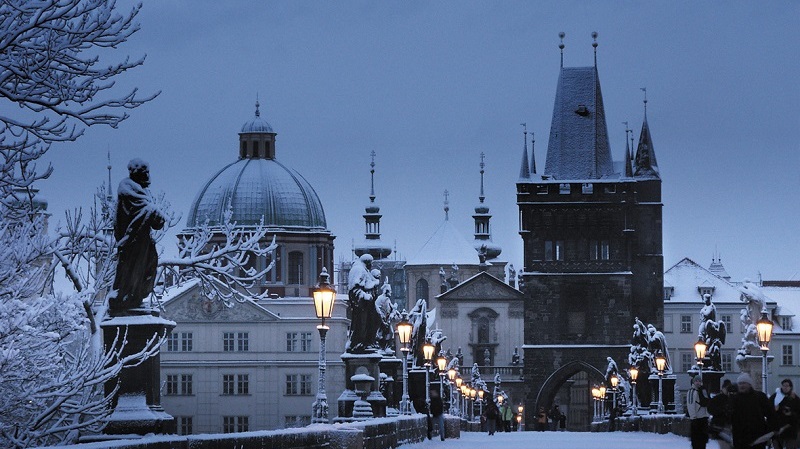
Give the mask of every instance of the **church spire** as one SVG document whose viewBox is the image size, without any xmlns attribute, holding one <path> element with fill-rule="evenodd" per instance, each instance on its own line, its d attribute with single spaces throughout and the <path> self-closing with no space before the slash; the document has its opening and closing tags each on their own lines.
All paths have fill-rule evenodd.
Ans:
<svg viewBox="0 0 800 449">
<path fill-rule="evenodd" d="M 532 139 L 531 140 L 531 161 L 532 173 L 533 175 L 537 174 L 536 162 L 535 155 L 535 133 L 531 132 Z"/>
<path fill-rule="evenodd" d="M 520 124 L 524 129 L 523 133 L 524 135 L 523 139 L 524 145 L 522 159 L 520 169 L 520 174 L 519 176 L 520 180 L 528 180 L 531 178 L 530 174 L 530 169 L 528 161 L 527 140 L 527 126 L 525 122 Z"/>
<path fill-rule="evenodd" d="M 444 197 L 444 203 L 445 221 L 449 221 L 449 192 L 446 188 L 443 193 Z"/>
<path fill-rule="evenodd" d="M 502 251 L 501 247 L 495 244 L 491 241 L 490 224 L 491 215 L 489 212 L 489 208 L 484 202 L 485 198 L 484 191 L 485 153 L 480 152 L 480 189 L 479 202 L 478 206 L 474 208 L 475 214 L 473 215 L 474 223 L 474 239 L 473 246 L 479 253 L 483 252 L 487 259 L 491 260 L 497 257 Z"/>
<path fill-rule="evenodd" d="M 376 197 L 374 185 L 375 163 L 375 158 L 376 154 L 374 150 L 370 154 L 371 158 L 370 169 L 370 202 L 366 208 L 363 217 L 365 221 L 365 241 L 358 246 L 354 247 L 354 252 L 358 258 L 364 254 L 371 254 L 375 260 L 385 259 L 392 253 L 392 249 L 387 245 L 383 244 L 380 238 L 380 220 L 382 216 L 380 213 L 380 208 L 375 202 Z"/>
<path fill-rule="evenodd" d="M 638 145 L 635 158 L 635 165 L 634 176 L 640 178 L 651 178 L 660 179 L 659 169 L 657 163 L 652 140 L 647 119 L 647 101 L 646 88 L 640 88 L 644 93 L 644 117 Z"/>
<path fill-rule="evenodd" d="M 627 121 L 622 123 L 625 125 L 625 139 L 626 143 L 625 156 L 625 177 L 629 178 L 633 177 L 632 159 L 631 154 L 630 145 L 628 141 L 628 135 L 633 131 L 628 127 L 629 123 Z"/>
</svg>

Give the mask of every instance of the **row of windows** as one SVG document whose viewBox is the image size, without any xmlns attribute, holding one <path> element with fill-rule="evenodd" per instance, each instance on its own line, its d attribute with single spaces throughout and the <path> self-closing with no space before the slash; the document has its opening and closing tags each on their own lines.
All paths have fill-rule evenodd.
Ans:
<svg viewBox="0 0 800 449">
<path fill-rule="evenodd" d="M 304 284 L 304 254 L 299 251 L 292 251 L 288 253 L 288 273 L 287 284 Z M 253 270 L 255 272 L 268 266 L 272 262 L 270 254 L 263 256 L 263 266 L 259 266 L 259 258 L 251 253 L 248 253 L 248 260 L 243 264 L 243 268 L 249 271 Z M 281 271 L 277 268 L 274 272 L 274 280 L 281 282 Z"/>
<path fill-rule="evenodd" d="M 594 184 L 590 183 L 581 183 L 581 194 L 593 194 L 594 190 Z M 559 194 L 565 195 L 571 193 L 571 185 L 568 183 L 559 183 Z M 549 185 L 536 185 L 536 193 L 540 195 L 545 195 L 549 193 Z M 616 193 L 616 184 L 604 184 L 604 193 Z"/>
<path fill-rule="evenodd" d="M 286 352 L 311 352 L 312 332 L 286 332 Z M 225 332 L 223 335 L 223 351 L 230 352 L 249 351 L 249 332 Z M 167 352 L 189 352 L 193 351 L 193 336 L 192 332 L 172 332 L 167 339 Z"/>
<path fill-rule="evenodd" d="M 680 352 L 680 368 L 682 372 L 686 372 L 696 365 L 695 353 L 691 350 L 686 352 Z M 731 372 L 733 367 L 733 353 L 729 352 L 722 352 L 720 355 L 722 371 Z"/>
<path fill-rule="evenodd" d="M 169 396 L 186 395 L 193 395 L 193 374 L 166 374 L 165 391 L 165 395 Z M 290 396 L 307 396 L 312 394 L 312 376 L 309 374 L 287 374 L 285 384 L 285 395 Z M 249 374 L 222 374 L 222 395 L 249 395 Z"/>
<path fill-rule="evenodd" d="M 245 432 L 249 430 L 249 416 L 223 416 L 223 433 Z M 311 415 L 286 415 L 284 418 L 284 428 L 289 428 L 304 427 L 311 424 Z M 193 416 L 176 416 L 178 434 L 183 435 L 191 435 L 193 432 Z"/>
<path fill-rule="evenodd" d="M 680 333 L 692 333 L 696 331 L 693 325 L 693 315 L 680 315 Z M 721 315 L 719 320 L 724 323 L 726 332 L 731 332 L 732 320 L 731 315 Z"/>
<path fill-rule="evenodd" d="M 548 240 L 544 242 L 544 261 L 565 261 L 564 240 Z M 589 260 L 610 260 L 610 244 L 608 240 L 589 240 L 588 255 Z"/>
</svg>

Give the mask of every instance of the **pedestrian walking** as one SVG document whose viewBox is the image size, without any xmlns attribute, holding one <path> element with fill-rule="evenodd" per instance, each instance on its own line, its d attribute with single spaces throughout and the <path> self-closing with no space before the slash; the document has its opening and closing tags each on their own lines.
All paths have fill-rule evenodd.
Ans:
<svg viewBox="0 0 800 449">
<path fill-rule="evenodd" d="M 557 431 L 558 424 L 561 414 L 559 406 L 555 403 L 549 414 L 549 418 L 551 422 L 550 427 L 550 431 Z"/>
<path fill-rule="evenodd" d="M 500 410 L 503 426 L 503 431 L 507 432 L 511 432 L 511 422 L 513 418 L 514 413 L 511 407 L 505 400 Z"/>
<path fill-rule="evenodd" d="M 793 389 L 793 383 L 789 378 L 782 380 L 781 385 L 770 398 L 775 414 L 775 428 L 782 430 L 775 438 L 775 449 L 797 449 L 797 444 L 798 424 L 800 421 L 800 399 Z"/>
<path fill-rule="evenodd" d="M 430 411 L 433 418 L 433 421 L 437 423 L 440 438 L 443 442 L 445 439 L 444 408 L 444 405 L 441 397 L 436 389 L 430 389 Z"/>
<path fill-rule="evenodd" d="M 773 407 L 766 395 L 762 392 L 754 390 L 751 376 L 743 372 L 737 379 L 738 393 L 732 397 L 731 410 L 731 419 L 733 442 L 734 449 L 744 449 L 752 447 L 758 449 L 766 448 L 766 442 L 750 446 L 754 441 L 772 430 L 774 412 Z"/>
<path fill-rule="evenodd" d="M 692 387 L 688 390 L 686 399 L 687 407 L 687 413 L 690 419 L 690 436 L 692 449 L 705 449 L 708 441 L 708 428 L 709 414 L 707 409 L 709 396 L 702 384 L 701 375 L 696 375 L 692 380 Z"/>
<path fill-rule="evenodd" d="M 719 445 L 720 449 L 731 449 L 732 437 L 731 427 L 732 403 L 732 396 L 737 393 L 737 386 L 732 384 L 729 379 L 725 379 L 721 388 L 720 393 L 709 399 L 707 408 L 711 416 L 709 427 L 709 433 L 711 437 L 716 440 Z"/>
<path fill-rule="evenodd" d="M 548 417 L 545 409 L 542 405 L 539 409 L 537 416 L 536 431 L 545 431 L 547 428 Z"/>
<path fill-rule="evenodd" d="M 499 410 L 497 406 L 494 401 L 488 401 L 487 406 L 485 410 L 486 420 L 488 431 L 488 435 L 494 435 L 497 427 L 497 422 L 499 415 Z"/>
</svg>

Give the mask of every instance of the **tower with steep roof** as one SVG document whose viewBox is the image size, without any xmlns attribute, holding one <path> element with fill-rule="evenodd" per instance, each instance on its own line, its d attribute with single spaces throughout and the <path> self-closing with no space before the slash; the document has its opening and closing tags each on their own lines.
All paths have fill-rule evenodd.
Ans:
<svg viewBox="0 0 800 449">
<path fill-rule="evenodd" d="M 370 201 L 366 208 L 363 217 L 365 221 L 365 240 L 359 245 L 354 247 L 354 252 L 357 257 L 366 254 L 371 254 L 374 260 L 385 259 L 391 254 L 392 249 L 381 241 L 380 222 L 381 217 L 380 208 L 375 201 L 376 197 L 374 184 L 375 164 L 375 158 L 376 154 L 373 150 L 371 153 L 370 174 Z"/>
<path fill-rule="evenodd" d="M 480 187 L 479 204 L 474 208 L 475 214 L 473 215 L 474 223 L 474 240 L 473 245 L 479 253 L 483 252 L 486 260 L 491 260 L 497 258 L 502 251 L 501 247 L 493 242 L 491 238 L 490 222 L 491 216 L 489 207 L 485 204 L 484 183 L 485 155 L 482 151 L 480 166 Z"/>
<path fill-rule="evenodd" d="M 594 371 L 586 368 L 592 364 L 600 373 L 605 372 L 608 355 L 620 362 L 627 356 L 631 327 L 636 317 L 661 329 L 663 325 L 663 280 L 661 186 L 646 120 L 635 167 L 631 165 L 629 148 L 625 152 L 626 165 L 616 170 L 612 156 L 596 59 L 597 44 L 594 40 L 595 65 L 587 67 L 560 67 L 544 174 L 517 182 L 517 193 L 524 253 L 524 266 L 521 275 L 525 297 L 525 373 L 527 409 L 551 406 L 560 388 L 573 376 L 582 371 L 588 373 L 591 382 Z"/>
</svg>

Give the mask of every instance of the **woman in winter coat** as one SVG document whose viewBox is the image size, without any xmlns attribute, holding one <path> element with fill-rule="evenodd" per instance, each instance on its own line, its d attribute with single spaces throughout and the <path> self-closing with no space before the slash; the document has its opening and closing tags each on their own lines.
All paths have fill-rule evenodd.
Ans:
<svg viewBox="0 0 800 449">
<path fill-rule="evenodd" d="M 782 380 L 781 385 L 769 399 L 772 404 L 775 412 L 775 425 L 776 429 L 783 430 L 775 437 L 776 449 L 797 449 L 798 422 L 800 421 L 800 398 L 793 390 L 793 383 L 789 378 Z"/>
<path fill-rule="evenodd" d="M 752 386 L 752 379 L 749 374 L 743 373 L 737 378 L 738 393 L 732 397 L 731 406 L 731 419 L 734 449 L 743 449 L 753 447 L 757 449 L 765 449 L 766 443 L 751 446 L 753 441 L 772 430 L 774 412 L 773 407 L 766 395 L 760 391 L 756 391 Z"/>
<path fill-rule="evenodd" d="M 497 406 L 494 401 L 489 401 L 485 410 L 486 420 L 488 431 L 488 435 L 494 435 L 497 426 L 497 422 L 499 415 L 499 410 Z"/>
</svg>

